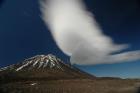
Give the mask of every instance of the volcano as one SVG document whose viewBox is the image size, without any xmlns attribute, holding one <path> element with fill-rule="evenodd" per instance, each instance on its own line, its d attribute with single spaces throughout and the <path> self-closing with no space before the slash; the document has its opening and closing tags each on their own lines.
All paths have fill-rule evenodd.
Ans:
<svg viewBox="0 0 140 93">
<path fill-rule="evenodd" d="M 49 80 L 68 79 L 85 78 L 95 78 L 95 76 L 90 75 L 69 64 L 64 63 L 62 60 L 51 54 L 47 55 L 38 55 L 25 60 L 23 62 L 11 65 L 0 69 L 0 77 L 1 79 L 5 79 L 7 80 L 1 80 L 1 81 L 17 80 L 15 81 L 20 80 L 32 79 L 36 80 L 40 79 L 40 80 L 44 79 Z M 8 78 L 8 80 L 7 79 L 5 78 Z"/>
<path fill-rule="evenodd" d="M 0 93 L 140 93 L 140 79 L 129 79 L 111 78 L 103 77 L 101 78 L 93 76 L 85 72 L 84 72 L 77 68 L 69 64 L 67 64 L 60 59 L 55 56 L 51 54 L 47 55 L 38 55 L 25 60 L 22 62 L 5 67 L 0 69 Z"/>
</svg>

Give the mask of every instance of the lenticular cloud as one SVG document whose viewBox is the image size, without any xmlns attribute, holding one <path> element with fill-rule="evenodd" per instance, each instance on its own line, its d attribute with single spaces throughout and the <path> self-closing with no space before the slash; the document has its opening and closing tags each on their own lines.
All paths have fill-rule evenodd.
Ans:
<svg viewBox="0 0 140 93">
<path fill-rule="evenodd" d="M 42 17 L 47 26 L 49 27 L 53 37 L 58 46 L 63 52 L 69 56 L 71 56 L 71 63 L 76 64 L 82 64 L 86 65 L 93 64 L 112 63 L 123 62 L 129 61 L 136 60 L 140 59 L 140 52 L 138 51 L 126 52 L 124 53 L 111 55 L 112 53 L 120 51 L 128 47 L 128 45 L 120 45 L 114 44 L 112 39 L 104 35 L 101 30 L 99 26 L 94 18 L 94 15 L 87 11 L 85 6 L 82 0 L 45 0 L 41 2 L 41 5 Z"/>
</svg>

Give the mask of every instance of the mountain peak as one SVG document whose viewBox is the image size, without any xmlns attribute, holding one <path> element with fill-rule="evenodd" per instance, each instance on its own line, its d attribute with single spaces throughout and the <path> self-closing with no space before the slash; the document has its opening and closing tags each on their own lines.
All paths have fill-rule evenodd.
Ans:
<svg viewBox="0 0 140 93">
<path fill-rule="evenodd" d="M 59 79 L 66 78 L 64 79 L 71 78 L 90 78 L 94 77 L 90 75 L 73 66 L 70 66 L 70 65 L 63 62 L 62 60 L 51 54 L 47 54 L 49 55 L 37 55 L 35 56 L 24 60 L 23 62 L 11 65 L 0 69 L 0 75 L 7 77 L 7 75 L 13 78 L 40 78 L 55 79 Z"/>
<path fill-rule="evenodd" d="M 20 63 L 13 65 L 2 68 L 0 70 L 1 71 L 9 69 L 13 69 L 11 70 L 15 69 L 13 70 L 17 71 L 25 70 L 38 69 L 53 68 L 61 69 L 62 71 L 62 68 L 60 64 L 64 64 L 64 62 L 52 54 L 47 54 L 49 55 L 37 55 L 28 59 L 25 60 L 21 63 Z"/>
<path fill-rule="evenodd" d="M 34 68 L 32 69 L 36 69 L 51 68 L 55 68 L 53 67 L 57 68 L 62 69 L 60 65 L 60 61 L 62 64 L 62 61 L 58 58 L 55 56 L 51 54 L 47 54 L 49 55 L 38 55 L 25 60 L 22 64 L 22 66 L 21 66 L 15 70 L 18 71 L 19 71 L 23 69 L 29 67 L 27 66 L 31 67 L 28 69 Z"/>
</svg>

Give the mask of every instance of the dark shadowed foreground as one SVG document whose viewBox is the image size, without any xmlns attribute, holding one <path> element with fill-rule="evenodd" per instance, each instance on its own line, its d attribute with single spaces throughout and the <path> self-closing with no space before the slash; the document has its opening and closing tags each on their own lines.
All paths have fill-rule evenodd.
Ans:
<svg viewBox="0 0 140 93">
<path fill-rule="evenodd" d="M 140 93 L 139 88 L 140 84 L 140 80 L 123 80 L 117 79 L 119 80 L 111 79 L 113 80 L 107 79 L 99 79 L 95 80 L 81 79 L 75 79 L 71 80 L 59 80 L 41 81 L 25 81 L 19 82 L 21 81 L 15 82 L 11 82 L 1 85 L 0 89 L 0 93 Z"/>
<path fill-rule="evenodd" d="M 2 68 L 0 70 L 0 93 L 140 93 L 140 80 L 138 79 L 129 79 L 111 78 L 99 78 L 88 74 L 70 65 L 66 64 L 63 62 L 58 58 L 52 55 L 46 55 L 48 56 L 43 55 L 40 55 L 33 57 L 23 61 L 23 62 Z"/>
</svg>

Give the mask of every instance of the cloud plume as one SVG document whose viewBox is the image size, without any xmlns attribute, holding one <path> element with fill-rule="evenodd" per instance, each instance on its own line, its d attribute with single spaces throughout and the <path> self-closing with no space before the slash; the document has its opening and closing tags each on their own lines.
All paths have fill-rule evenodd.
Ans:
<svg viewBox="0 0 140 93">
<path fill-rule="evenodd" d="M 140 51 L 134 51 L 117 54 L 112 55 L 112 53 L 121 51 L 121 50 L 125 49 L 130 45 L 121 45 L 115 44 L 111 38 L 103 34 L 93 15 L 89 12 L 86 9 L 86 7 L 82 1 L 83 0 L 45 0 L 41 2 L 41 5 L 42 17 L 47 26 L 49 27 L 53 37 L 58 46 L 66 55 L 71 56 L 71 63 L 76 64 L 85 64 L 83 65 L 95 64 L 114 63 L 131 61 L 140 59 Z"/>
</svg>

